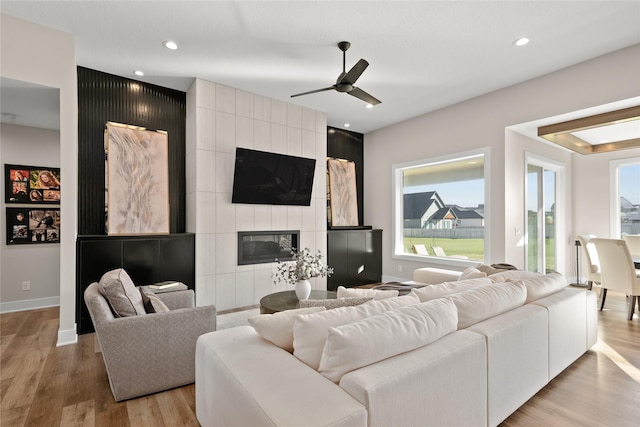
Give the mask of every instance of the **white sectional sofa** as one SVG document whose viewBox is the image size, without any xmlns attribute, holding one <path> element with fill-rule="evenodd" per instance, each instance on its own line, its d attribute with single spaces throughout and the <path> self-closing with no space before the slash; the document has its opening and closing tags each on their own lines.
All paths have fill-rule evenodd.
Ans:
<svg viewBox="0 0 640 427">
<path fill-rule="evenodd" d="M 596 297 L 592 292 L 567 287 L 563 277 L 557 274 L 522 277 L 511 273 L 500 276 L 439 284 L 412 291 L 410 295 L 324 311 L 287 312 L 254 319 L 253 325 L 214 332 L 199 337 L 196 352 L 196 415 L 203 426 L 496 426 L 592 346 L 597 338 Z M 292 341 L 293 353 L 287 351 L 287 340 Z"/>
</svg>

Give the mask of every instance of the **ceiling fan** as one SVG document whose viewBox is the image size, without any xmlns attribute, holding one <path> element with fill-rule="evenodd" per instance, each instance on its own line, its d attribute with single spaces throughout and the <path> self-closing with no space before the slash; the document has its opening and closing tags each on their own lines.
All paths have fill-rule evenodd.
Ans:
<svg viewBox="0 0 640 427">
<path fill-rule="evenodd" d="M 369 64 L 365 59 L 361 59 L 347 72 L 345 71 L 346 55 L 346 50 L 348 50 L 351 44 L 347 41 L 338 42 L 338 47 L 343 53 L 343 71 L 338 77 L 334 85 L 320 89 L 310 91 L 291 95 L 291 97 L 306 95 L 331 90 L 347 93 L 372 105 L 376 105 L 382 102 L 354 85 L 357 80 L 369 65 Z"/>
</svg>

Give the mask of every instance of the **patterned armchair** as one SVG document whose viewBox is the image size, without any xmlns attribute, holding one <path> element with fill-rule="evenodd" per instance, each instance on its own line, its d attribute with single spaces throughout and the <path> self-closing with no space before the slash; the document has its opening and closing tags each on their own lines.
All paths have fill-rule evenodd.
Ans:
<svg viewBox="0 0 640 427">
<path fill-rule="evenodd" d="M 195 379 L 195 350 L 197 338 L 202 334 L 216 330 L 216 306 L 194 307 L 194 292 L 190 290 L 176 291 L 156 294 L 170 311 L 124 317 L 115 317 L 107 299 L 101 294 L 98 283 L 93 283 L 85 290 L 84 299 L 91 317 L 102 352 L 111 388 L 116 402 L 193 383 Z"/>
</svg>

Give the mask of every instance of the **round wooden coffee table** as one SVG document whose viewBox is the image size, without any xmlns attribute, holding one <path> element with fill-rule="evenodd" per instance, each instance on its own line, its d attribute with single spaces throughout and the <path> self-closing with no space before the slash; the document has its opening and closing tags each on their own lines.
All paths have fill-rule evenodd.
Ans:
<svg viewBox="0 0 640 427">
<path fill-rule="evenodd" d="M 260 314 L 270 314 L 282 311 L 299 308 L 299 301 L 295 294 L 295 291 L 283 291 L 267 295 L 260 300 Z M 334 291 L 312 290 L 309 299 L 335 299 L 338 294 Z"/>
</svg>

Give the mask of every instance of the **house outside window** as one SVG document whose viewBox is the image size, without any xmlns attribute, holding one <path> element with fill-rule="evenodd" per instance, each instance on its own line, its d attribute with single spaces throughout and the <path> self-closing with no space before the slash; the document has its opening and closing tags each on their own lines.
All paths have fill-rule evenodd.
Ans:
<svg viewBox="0 0 640 427">
<path fill-rule="evenodd" d="M 611 194 L 612 198 L 611 205 L 612 209 L 611 214 L 611 234 L 612 238 L 620 238 L 624 235 L 631 234 L 640 234 L 640 184 L 640 160 L 637 158 L 633 159 L 624 159 L 611 162 Z"/>
<path fill-rule="evenodd" d="M 394 236 L 395 240 L 394 255 L 445 257 L 449 260 L 483 261 L 485 257 L 485 203 L 485 196 L 487 185 L 485 174 L 488 158 L 488 150 L 478 150 L 445 157 L 424 160 L 394 166 L 395 215 L 394 222 Z M 423 250 L 416 250 L 416 245 L 420 245 Z M 424 248 L 428 254 L 424 256 Z"/>
</svg>

